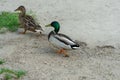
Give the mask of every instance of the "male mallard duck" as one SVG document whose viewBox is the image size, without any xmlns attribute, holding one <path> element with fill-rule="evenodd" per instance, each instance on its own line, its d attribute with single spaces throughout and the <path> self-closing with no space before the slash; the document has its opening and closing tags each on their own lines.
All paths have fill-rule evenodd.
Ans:
<svg viewBox="0 0 120 80">
<path fill-rule="evenodd" d="M 60 24 L 56 21 L 53 21 L 51 24 L 47 25 L 46 26 L 46 27 L 50 27 L 50 26 L 54 28 L 54 30 L 49 33 L 48 38 L 49 42 L 51 43 L 58 48 L 62 48 L 59 50 L 58 49 L 58 53 L 60 53 L 64 54 L 65 57 L 69 57 L 69 56 L 66 52 L 65 50 L 68 49 L 75 49 L 79 47 L 79 44 L 78 44 L 70 38 L 64 34 L 58 33 L 60 28 Z"/>
<path fill-rule="evenodd" d="M 43 31 L 43 30 L 40 25 L 36 23 L 34 19 L 33 20 L 32 16 L 26 15 L 26 10 L 24 6 L 20 6 L 14 11 L 20 11 L 19 15 L 19 19 L 20 23 L 24 28 L 24 32 L 20 32 L 20 33 L 25 34 L 27 30 L 34 32 L 37 32 L 39 30 Z"/>
</svg>

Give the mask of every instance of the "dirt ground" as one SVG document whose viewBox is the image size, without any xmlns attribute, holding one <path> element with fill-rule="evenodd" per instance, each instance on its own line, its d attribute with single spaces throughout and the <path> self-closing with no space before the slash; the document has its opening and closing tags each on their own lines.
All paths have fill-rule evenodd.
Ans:
<svg viewBox="0 0 120 80">
<path fill-rule="evenodd" d="M 44 35 L 38 35 L 38 33 L 27 32 L 25 35 L 19 34 L 17 33 L 19 32 L 13 32 L 15 33 L 8 32 L 4 34 L 0 34 L 0 58 L 5 59 L 6 63 L 2 65 L 0 65 L 0 68 L 5 67 L 16 70 L 21 69 L 27 71 L 27 75 L 23 77 L 19 80 L 120 80 L 120 25 L 120 1 L 118 0 L 50 0 L 14 0 L 0 0 L 0 12 L 3 11 L 7 11 L 14 12 L 14 11 L 18 6 L 23 5 L 25 6 L 27 10 L 26 12 L 29 13 L 32 11 L 36 16 L 36 18 L 38 22 L 43 28 L 45 32 Z M 53 29 L 45 28 L 44 26 L 54 20 L 56 20 L 60 22 L 61 26 L 60 32 L 65 34 L 76 40 L 80 43 L 80 48 L 77 50 L 72 50 L 68 51 L 70 57 L 67 58 L 62 55 L 58 54 L 56 54 L 56 49 L 53 48 L 49 43 L 47 39 L 47 34 Z"/>
<path fill-rule="evenodd" d="M 56 50 L 52 48 L 47 39 L 47 35 L 40 35 L 37 33 L 32 33 L 28 32 L 24 35 L 20 34 L 17 33 L 19 32 L 13 33 L 8 32 L 4 34 L 0 34 L 0 58 L 5 59 L 6 63 L 0 67 L 7 67 L 11 69 L 22 69 L 28 72 L 27 73 L 21 80 L 119 80 L 120 78 L 120 53 L 119 54 L 120 49 L 114 49 L 114 47 L 110 46 L 99 47 L 91 48 L 86 46 L 82 43 L 80 43 L 81 47 L 79 48 L 81 49 L 68 51 L 70 57 L 63 57 L 63 55 L 57 54 L 56 55 Z"/>
</svg>

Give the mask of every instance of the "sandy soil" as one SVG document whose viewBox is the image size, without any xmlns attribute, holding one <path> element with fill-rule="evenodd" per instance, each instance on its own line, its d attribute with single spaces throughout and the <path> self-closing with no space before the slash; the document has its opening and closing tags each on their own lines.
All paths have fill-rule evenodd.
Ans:
<svg viewBox="0 0 120 80">
<path fill-rule="evenodd" d="M 119 34 L 120 36 L 119 20 L 120 22 L 119 13 L 120 13 L 119 6 L 119 1 L 117 0 L 108 0 L 110 1 L 104 0 L 75 0 L 77 1 L 71 0 L 54 0 L 50 1 L 46 0 L 29 0 L 31 1 L 23 0 L 0 0 L 0 11 L 12 11 L 12 12 L 20 5 L 25 5 L 28 11 L 32 10 L 36 15 L 36 17 L 42 26 L 44 30 L 45 30 L 44 35 L 38 36 L 38 34 L 36 33 L 27 32 L 25 35 L 21 35 L 17 32 L 13 33 L 8 32 L 4 34 L 0 34 L 0 58 L 1 58 L 5 59 L 6 63 L 4 65 L 0 65 L 0 67 L 7 67 L 13 69 L 22 69 L 27 71 L 27 74 L 20 80 L 120 80 L 120 41 Z M 62 27 L 60 32 L 64 33 L 76 40 L 81 44 L 80 48 L 81 49 L 68 51 L 70 57 L 68 58 L 63 57 L 63 55 L 56 54 L 55 50 L 52 48 L 47 39 L 47 35 L 52 29 L 45 28 L 43 27 L 44 25 L 49 23 L 54 20 L 60 21 Z M 83 41 L 87 44 L 89 45 L 87 47 L 83 42 L 82 44 Z M 111 46 L 105 46 L 107 45 L 113 45 Z"/>
<path fill-rule="evenodd" d="M 56 54 L 55 51 L 51 46 L 47 40 L 47 36 L 46 35 L 38 36 L 38 34 L 36 33 L 29 33 L 29 32 L 25 35 L 21 35 L 17 33 L 9 33 L 9 32 L 5 34 L 0 34 L 0 57 L 6 60 L 6 63 L 0 67 L 7 67 L 13 69 L 22 69 L 27 71 L 27 74 L 20 80 L 119 80 L 120 78 L 120 70 L 119 72 L 120 66 L 120 56 L 119 49 L 115 49 L 110 46 L 108 47 L 98 47 L 92 48 L 85 46 L 83 45 L 85 44 L 81 44 L 81 49 L 68 51 L 70 57 L 68 58 L 63 57 L 63 55 Z"/>
</svg>

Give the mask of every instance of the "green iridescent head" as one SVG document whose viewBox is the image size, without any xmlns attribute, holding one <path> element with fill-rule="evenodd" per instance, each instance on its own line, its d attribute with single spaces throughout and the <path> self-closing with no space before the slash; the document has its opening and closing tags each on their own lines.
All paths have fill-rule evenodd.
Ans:
<svg viewBox="0 0 120 80">
<path fill-rule="evenodd" d="M 54 30 L 57 34 L 59 32 L 60 26 L 59 22 L 56 21 L 52 21 L 54 22 L 50 22 L 52 23 L 45 26 L 46 27 L 54 27 Z"/>
</svg>

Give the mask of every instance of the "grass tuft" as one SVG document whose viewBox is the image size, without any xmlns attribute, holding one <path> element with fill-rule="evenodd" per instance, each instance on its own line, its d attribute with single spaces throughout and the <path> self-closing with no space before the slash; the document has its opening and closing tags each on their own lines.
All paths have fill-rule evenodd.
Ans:
<svg viewBox="0 0 120 80">
<path fill-rule="evenodd" d="M 0 17 L 0 29 L 4 28 L 4 27 L 11 31 L 12 31 L 12 32 L 17 30 L 19 26 L 19 22 L 17 13 L 5 12 L 1 12 Z"/>
<path fill-rule="evenodd" d="M 8 80 L 12 80 L 12 78 L 13 78 L 11 74 L 6 73 L 5 76 L 5 78 L 3 79 Z"/>
<path fill-rule="evenodd" d="M 20 77 L 25 75 L 26 73 L 26 71 L 20 70 L 19 70 L 15 72 L 17 73 L 16 74 L 17 78 L 21 78 Z"/>
<path fill-rule="evenodd" d="M 7 80 L 11 80 L 13 78 L 17 78 L 18 79 L 26 74 L 26 71 L 20 70 L 13 70 L 6 68 L 1 68 L 0 70 L 0 74 L 4 74 L 5 72 L 5 79 Z"/>
<path fill-rule="evenodd" d="M 0 65 L 4 63 L 6 62 L 2 59 L 0 59 Z"/>
</svg>

